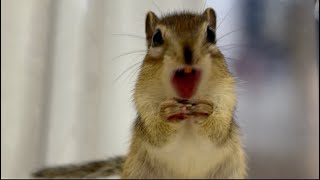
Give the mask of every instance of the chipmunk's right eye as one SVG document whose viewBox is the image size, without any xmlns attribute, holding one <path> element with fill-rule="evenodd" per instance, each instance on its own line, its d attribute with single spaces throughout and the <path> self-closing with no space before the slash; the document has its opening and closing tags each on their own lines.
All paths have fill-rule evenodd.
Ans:
<svg viewBox="0 0 320 180">
<path fill-rule="evenodd" d="M 153 35 L 152 40 L 152 47 L 156 47 L 162 45 L 164 41 L 162 37 L 162 36 L 161 32 L 158 28 Z"/>
<path fill-rule="evenodd" d="M 212 44 L 216 43 L 216 36 L 215 32 L 213 28 L 208 26 L 207 29 L 207 41 L 210 43 L 214 43 Z"/>
</svg>

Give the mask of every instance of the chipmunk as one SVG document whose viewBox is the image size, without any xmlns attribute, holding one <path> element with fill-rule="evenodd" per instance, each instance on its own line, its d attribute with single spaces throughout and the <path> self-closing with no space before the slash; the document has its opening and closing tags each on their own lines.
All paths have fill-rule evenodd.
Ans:
<svg viewBox="0 0 320 180">
<path fill-rule="evenodd" d="M 242 146 L 239 129 L 234 119 L 236 104 L 235 79 L 229 71 L 223 55 L 219 50 L 216 44 L 216 14 L 212 8 L 206 8 L 203 13 L 182 12 L 170 13 L 160 18 L 150 10 L 146 16 L 145 27 L 147 50 L 134 90 L 134 103 L 138 114 L 134 124 L 130 148 L 127 156 L 75 166 L 67 166 L 46 168 L 34 173 L 34 177 L 58 177 L 85 178 L 104 177 L 109 175 L 118 174 L 124 179 L 131 178 L 247 178 L 246 155 Z"/>
</svg>

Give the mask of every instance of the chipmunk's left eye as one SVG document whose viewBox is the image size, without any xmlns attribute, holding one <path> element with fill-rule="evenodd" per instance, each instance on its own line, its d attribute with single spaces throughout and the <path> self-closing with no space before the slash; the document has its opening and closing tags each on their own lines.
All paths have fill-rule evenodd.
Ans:
<svg viewBox="0 0 320 180">
<path fill-rule="evenodd" d="M 207 41 L 210 43 L 216 43 L 216 35 L 214 29 L 212 27 L 208 26 L 207 29 Z"/>
<path fill-rule="evenodd" d="M 156 47 L 162 45 L 164 41 L 160 30 L 158 28 L 153 35 L 152 40 L 152 47 Z"/>
</svg>

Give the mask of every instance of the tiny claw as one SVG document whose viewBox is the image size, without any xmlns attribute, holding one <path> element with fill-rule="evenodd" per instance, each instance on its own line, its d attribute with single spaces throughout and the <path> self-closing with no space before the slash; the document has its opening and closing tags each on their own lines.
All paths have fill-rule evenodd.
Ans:
<svg viewBox="0 0 320 180">
<path fill-rule="evenodd" d="M 184 105 L 181 109 L 181 111 L 185 112 L 186 110 L 187 112 L 187 107 L 185 106 Z"/>
</svg>

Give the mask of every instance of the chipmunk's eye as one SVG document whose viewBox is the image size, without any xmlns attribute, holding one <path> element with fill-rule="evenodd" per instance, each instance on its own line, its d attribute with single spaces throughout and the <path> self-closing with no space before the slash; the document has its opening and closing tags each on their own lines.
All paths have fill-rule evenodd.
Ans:
<svg viewBox="0 0 320 180">
<path fill-rule="evenodd" d="M 214 29 L 212 27 L 208 26 L 207 29 L 207 41 L 210 43 L 216 43 L 216 35 Z"/>
<path fill-rule="evenodd" d="M 162 45 L 164 41 L 162 37 L 161 31 L 158 29 L 154 32 L 152 39 L 152 47 L 156 47 Z"/>
</svg>

